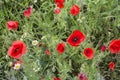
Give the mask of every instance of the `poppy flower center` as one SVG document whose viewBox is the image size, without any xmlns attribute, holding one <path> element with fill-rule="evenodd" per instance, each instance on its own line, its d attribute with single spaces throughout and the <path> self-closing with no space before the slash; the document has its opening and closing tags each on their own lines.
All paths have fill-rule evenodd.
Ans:
<svg viewBox="0 0 120 80">
<path fill-rule="evenodd" d="M 86 50 L 86 53 L 89 54 L 89 52 L 90 51 Z"/>
<path fill-rule="evenodd" d="M 75 36 L 73 39 L 73 42 L 77 42 L 78 40 L 77 36 L 76 38 Z"/>
<path fill-rule="evenodd" d="M 19 48 L 16 48 L 14 51 L 15 53 L 19 51 Z"/>
</svg>

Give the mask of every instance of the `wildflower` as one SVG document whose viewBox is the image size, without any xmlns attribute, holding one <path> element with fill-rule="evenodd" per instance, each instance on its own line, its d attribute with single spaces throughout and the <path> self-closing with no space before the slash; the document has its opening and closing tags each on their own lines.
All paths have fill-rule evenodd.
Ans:
<svg viewBox="0 0 120 80">
<path fill-rule="evenodd" d="M 110 62 L 109 65 L 109 69 L 114 70 L 115 66 L 114 62 Z"/>
<path fill-rule="evenodd" d="M 62 80 L 60 78 L 56 78 L 56 77 L 52 80 Z"/>
<path fill-rule="evenodd" d="M 80 7 L 75 4 L 70 8 L 70 13 L 74 16 L 78 15 L 80 11 Z"/>
<path fill-rule="evenodd" d="M 85 51 L 83 53 L 87 59 L 92 59 L 94 56 L 94 50 L 91 48 L 87 48 L 83 50 Z"/>
<path fill-rule="evenodd" d="M 8 21 L 6 25 L 9 31 L 10 30 L 17 30 L 18 28 L 18 21 Z"/>
<path fill-rule="evenodd" d="M 41 69 L 39 68 L 33 68 L 34 71 L 37 72 Z"/>
<path fill-rule="evenodd" d="M 24 55 L 25 54 L 27 49 L 26 48 L 26 44 L 24 42 L 20 41 L 14 41 L 11 46 L 8 50 L 8 54 L 10 57 L 18 59 L 22 57 L 22 55 Z"/>
<path fill-rule="evenodd" d="M 56 49 L 59 54 L 62 54 L 65 50 L 65 44 L 64 43 L 60 43 L 58 44 Z"/>
<path fill-rule="evenodd" d="M 78 80 L 88 80 L 85 73 L 81 73 L 79 74 L 78 75 Z"/>
<path fill-rule="evenodd" d="M 103 53 L 106 49 L 106 46 L 104 45 L 101 46 L 101 50 Z"/>
<path fill-rule="evenodd" d="M 34 0 L 34 3 L 37 3 L 37 0 Z"/>
<path fill-rule="evenodd" d="M 80 43 L 84 41 L 85 37 L 85 36 L 82 32 L 78 30 L 74 30 L 72 34 L 69 36 L 67 40 L 68 44 L 70 44 L 70 45 L 75 47 L 79 46 Z"/>
<path fill-rule="evenodd" d="M 32 46 L 33 44 L 34 46 L 38 44 L 38 41 L 37 40 L 33 40 L 32 42 Z"/>
<path fill-rule="evenodd" d="M 58 7 L 54 9 L 54 13 L 57 14 L 59 14 L 61 11 L 59 7 Z"/>
<path fill-rule="evenodd" d="M 57 7 L 62 8 L 64 8 L 64 4 L 62 3 L 57 3 L 57 5 L 56 3 Z"/>
<path fill-rule="evenodd" d="M 50 52 L 51 51 L 47 50 L 44 52 L 49 56 L 50 56 Z"/>
<path fill-rule="evenodd" d="M 19 63 L 15 63 L 13 69 L 18 70 L 20 69 L 21 64 Z"/>
<path fill-rule="evenodd" d="M 55 3 L 64 3 L 66 1 L 64 0 L 54 0 Z"/>
<path fill-rule="evenodd" d="M 120 51 L 120 39 L 116 40 L 112 40 L 110 43 L 108 48 L 110 52 L 114 54 L 118 54 Z"/>
<path fill-rule="evenodd" d="M 57 7 L 62 8 L 64 8 L 64 4 L 65 0 L 54 0 L 54 1 L 57 6 Z"/>
<path fill-rule="evenodd" d="M 29 7 L 28 9 L 23 12 L 25 13 L 23 13 L 25 17 L 30 17 L 30 16 L 32 12 L 32 7 Z"/>
</svg>

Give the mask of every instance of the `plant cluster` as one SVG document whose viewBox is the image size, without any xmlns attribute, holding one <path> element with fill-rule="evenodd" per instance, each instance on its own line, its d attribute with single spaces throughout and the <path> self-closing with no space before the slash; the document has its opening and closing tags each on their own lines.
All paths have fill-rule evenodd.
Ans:
<svg viewBox="0 0 120 80">
<path fill-rule="evenodd" d="M 117 0 L 0 0 L 0 19 L 1 24 L 0 31 L 0 71 L 0 80 L 103 80 L 120 80 L 119 73 L 119 67 L 120 61 L 119 63 L 120 43 L 120 21 L 119 17 L 120 9 L 119 11 L 120 6 L 120 2 Z"/>
</svg>

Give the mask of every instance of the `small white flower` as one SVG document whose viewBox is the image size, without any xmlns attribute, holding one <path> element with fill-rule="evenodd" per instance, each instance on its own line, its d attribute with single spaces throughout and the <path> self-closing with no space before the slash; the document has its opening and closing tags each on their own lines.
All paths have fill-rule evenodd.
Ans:
<svg viewBox="0 0 120 80">
<path fill-rule="evenodd" d="M 44 36 L 40 39 L 45 39 L 47 37 L 45 36 Z"/>
<path fill-rule="evenodd" d="M 81 19 L 77 19 L 77 22 L 78 20 L 81 24 L 82 22 L 82 20 Z"/>
<path fill-rule="evenodd" d="M 13 68 L 16 70 L 19 70 L 21 65 L 20 63 L 16 63 Z"/>
<path fill-rule="evenodd" d="M 33 40 L 32 43 L 32 45 L 37 45 L 38 43 L 38 41 L 37 40 Z"/>
<path fill-rule="evenodd" d="M 36 1 L 38 0 L 34 0 L 34 3 L 38 2 Z"/>
<path fill-rule="evenodd" d="M 41 68 L 33 68 L 33 71 L 38 72 L 40 69 Z"/>
</svg>

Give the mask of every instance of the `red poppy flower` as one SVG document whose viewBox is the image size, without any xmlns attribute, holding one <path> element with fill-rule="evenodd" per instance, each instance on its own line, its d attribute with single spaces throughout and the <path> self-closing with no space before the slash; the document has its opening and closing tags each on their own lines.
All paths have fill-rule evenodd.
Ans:
<svg viewBox="0 0 120 80">
<path fill-rule="evenodd" d="M 71 7 L 70 12 L 73 16 L 77 16 L 75 15 L 79 14 L 80 10 L 80 7 L 75 4 Z"/>
<path fill-rule="evenodd" d="M 64 3 L 56 3 L 57 7 L 62 8 L 64 8 Z"/>
<path fill-rule="evenodd" d="M 64 3 L 66 1 L 64 0 L 54 0 L 55 3 Z"/>
<path fill-rule="evenodd" d="M 81 73 L 79 74 L 78 75 L 78 80 L 88 80 L 85 73 Z"/>
<path fill-rule="evenodd" d="M 51 51 L 47 50 L 44 52 L 49 56 L 50 56 L 50 52 Z"/>
<path fill-rule="evenodd" d="M 59 78 L 54 78 L 54 80 L 62 80 Z"/>
<path fill-rule="evenodd" d="M 110 52 L 114 54 L 118 54 L 120 51 L 120 40 L 112 40 L 110 43 L 108 48 Z"/>
<path fill-rule="evenodd" d="M 106 49 L 106 46 L 104 45 L 101 46 L 101 50 L 103 53 Z"/>
<path fill-rule="evenodd" d="M 61 9 L 59 8 L 55 8 L 54 11 L 55 14 L 59 14 L 61 11 Z"/>
<path fill-rule="evenodd" d="M 17 30 L 18 28 L 18 21 L 8 21 L 6 25 L 9 30 Z"/>
<path fill-rule="evenodd" d="M 8 54 L 10 57 L 18 59 L 22 57 L 22 55 L 26 53 L 26 46 L 24 42 L 20 41 L 14 41 L 11 46 L 8 50 Z"/>
<path fill-rule="evenodd" d="M 29 7 L 28 9 L 24 11 L 24 16 L 26 17 L 30 17 L 30 16 L 32 12 L 32 7 Z"/>
<path fill-rule="evenodd" d="M 109 69 L 114 70 L 115 66 L 114 62 L 110 62 L 109 65 Z"/>
<path fill-rule="evenodd" d="M 84 42 L 85 36 L 82 32 L 78 30 L 74 30 L 72 34 L 69 36 L 67 40 L 68 44 L 70 44 L 70 45 L 75 47 L 79 46 L 79 45 L 83 40 Z"/>
<path fill-rule="evenodd" d="M 65 44 L 64 43 L 60 43 L 56 46 L 58 47 L 56 48 L 59 54 L 62 54 L 65 50 Z"/>
<path fill-rule="evenodd" d="M 94 56 L 94 50 L 91 48 L 87 48 L 83 50 L 85 51 L 83 53 L 87 59 L 92 59 Z"/>
</svg>

